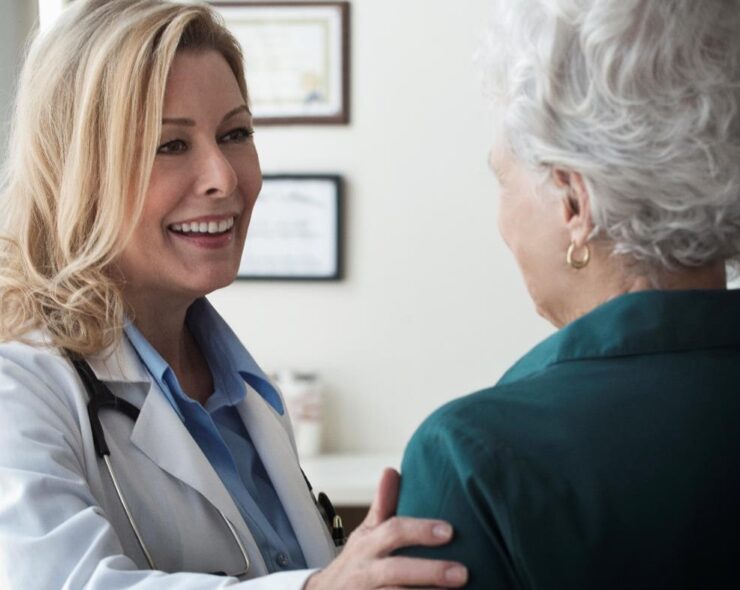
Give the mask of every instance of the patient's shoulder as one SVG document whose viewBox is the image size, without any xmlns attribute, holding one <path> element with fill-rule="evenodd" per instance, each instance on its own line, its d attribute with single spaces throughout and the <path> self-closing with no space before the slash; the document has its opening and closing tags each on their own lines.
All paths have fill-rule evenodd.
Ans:
<svg viewBox="0 0 740 590">
<path fill-rule="evenodd" d="M 439 442 L 446 440 L 451 443 L 464 441 L 468 444 L 482 441 L 488 446 L 496 442 L 505 443 L 515 436 L 520 425 L 531 417 L 532 395 L 532 388 L 518 383 L 512 385 L 494 386 L 460 397 L 446 403 L 437 409 L 426 418 L 417 430 L 410 444 L 414 444 L 422 439 L 433 439 Z"/>
<path fill-rule="evenodd" d="M 438 408 L 420 425 L 408 444 L 404 462 L 427 462 L 437 465 L 446 462 L 456 470 L 461 477 L 475 473 L 480 478 L 483 468 L 488 476 L 496 479 L 513 466 L 530 468 L 562 461 L 561 450 L 576 447 L 584 442 L 593 428 L 598 428 L 598 424 L 592 424 L 594 418 L 605 412 L 594 408 L 599 402 L 594 402 L 594 383 L 581 389 L 579 382 L 583 381 L 568 368 L 569 374 L 567 380 L 562 374 L 563 368 L 553 367 L 529 378 L 497 385 L 455 399 Z"/>
<path fill-rule="evenodd" d="M 443 405 L 426 418 L 413 435 L 406 448 L 402 468 L 405 479 L 412 475 L 426 481 L 439 480 L 440 473 L 449 485 L 452 480 L 461 481 L 480 471 L 481 465 L 492 467 L 502 453 L 507 454 L 512 446 L 517 446 L 510 438 L 519 434 L 502 427 L 513 410 L 505 399 L 500 398 L 498 390 L 494 387 L 458 398 Z"/>
</svg>

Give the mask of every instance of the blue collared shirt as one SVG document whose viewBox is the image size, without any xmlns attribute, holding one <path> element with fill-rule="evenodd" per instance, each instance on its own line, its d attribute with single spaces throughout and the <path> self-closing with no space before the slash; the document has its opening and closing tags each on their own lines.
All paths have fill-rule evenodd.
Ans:
<svg viewBox="0 0 740 590">
<path fill-rule="evenodd" d="M 204 298 L 195 302 L 187 312 L 187 324 L 206 359 L 213 377 L 214 391 L 204 405 L 188 397 L 181 387 L 172 369 L 132 323 L 127 324 L 125 332 L 140 358 L 228 489 L 257 543 L 269 572 L 306 568 L 306 562 L 292 527 L 261 460 L 237 410 L 237 406 L 247 394 L 245 381 L 281 414 L 285 412 L 279 396 L 257 364 L 225 322 Z"/>
</svg>

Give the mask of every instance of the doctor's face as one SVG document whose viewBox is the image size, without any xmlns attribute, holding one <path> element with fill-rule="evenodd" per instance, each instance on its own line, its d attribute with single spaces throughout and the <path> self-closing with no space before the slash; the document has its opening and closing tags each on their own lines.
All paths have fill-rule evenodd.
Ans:
<svg viewBox="0 0 740 590">
<path fill-rule="evenodd" d="M 231 283 L 237 272 L 252 211 L 262 183 L 258 158 L 252 139 L 252 121 L 235 77 L 223 56 L 215 51 L 180 51 L 173 60 L 166 87 L 161 134 L 141 219 L 117 264 L 124 280 L 124 292 L 173 300 L 191 300 Z"/>
</svg>

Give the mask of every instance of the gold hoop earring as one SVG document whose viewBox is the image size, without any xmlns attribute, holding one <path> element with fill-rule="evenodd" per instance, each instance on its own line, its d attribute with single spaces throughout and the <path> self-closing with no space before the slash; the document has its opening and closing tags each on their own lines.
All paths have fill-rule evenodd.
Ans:
<svg viewBox="0 0 740 590">
<path fill-rule="evenodd" d="M 569 266 L 577 270 L 584 268 L 589 263 L 591 254 L 588 244 L 584 244 L 583 247 L 584 252 L 582 258 L 576 259 L 573 257 L 576 247 L 575 242 L 571 242 L 568 248 L 566 256 L 566 261 Z"/>
</svg>

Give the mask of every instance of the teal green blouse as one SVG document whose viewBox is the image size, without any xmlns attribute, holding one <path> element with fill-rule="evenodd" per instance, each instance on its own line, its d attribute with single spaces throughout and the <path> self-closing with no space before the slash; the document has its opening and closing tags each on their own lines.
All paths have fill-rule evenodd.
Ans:
<svg viewBox="0 0 740 590">
<path fill-rule="evenodd" d="M 462 561 L 471 571 L 468 589 L 530 589 L 740 588 L 740 291 L 649 291 L 619 296 L 555 333 L 518 361 L 495 386 L 452 402 L 433 413 L 414 434 L 403 459 L 399 515 L 444 518 L 454 525 L 457 534 L 450 545 L 437 549 L 412 548 L 405 553 Z"/>
</svg>

